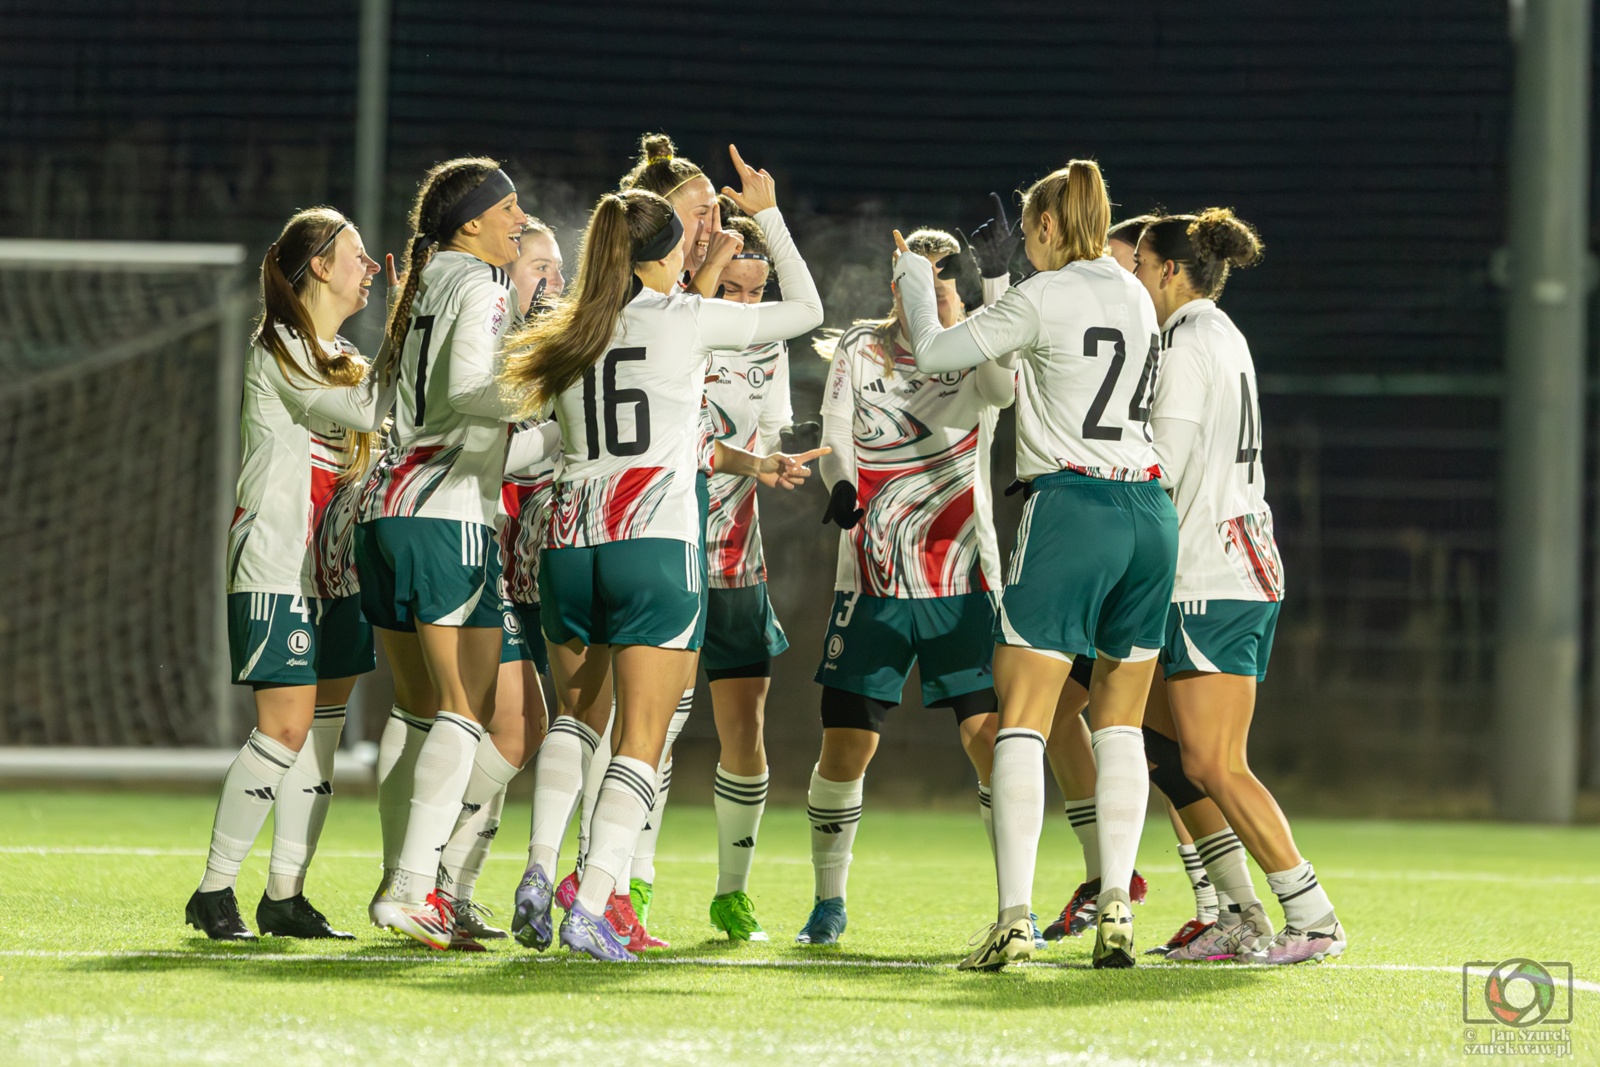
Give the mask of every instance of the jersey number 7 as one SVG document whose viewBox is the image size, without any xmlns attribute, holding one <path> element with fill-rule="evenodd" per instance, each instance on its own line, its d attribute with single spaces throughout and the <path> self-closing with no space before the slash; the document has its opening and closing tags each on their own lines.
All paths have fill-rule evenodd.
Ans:
<svg viewBox="0 0 1600 1067">
<path fill-rule="evenodd" d="M 642 389 L 617 388 L 617 367 L 622 362 L 646 360 L 646 350 L 643 346 L 611 350 L 603 358 L 603 389 L 605 448 L 608 454 L 619 457 L 640 455 L 648 450 L 651 438 L 648 394 Z M 583 374 L 583 408 L 588 460 L 600 459 L 600 437 L 597 413 L 596 367 L 592 365 Z M 619 439 L 618 407 L 624 404 L 634 404 L 634 440 L 625 442 Z"/>
</svg>

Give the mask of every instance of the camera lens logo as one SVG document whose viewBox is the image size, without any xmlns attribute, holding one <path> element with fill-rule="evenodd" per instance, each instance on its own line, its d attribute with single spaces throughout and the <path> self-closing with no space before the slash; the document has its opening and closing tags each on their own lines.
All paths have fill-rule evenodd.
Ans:
<svg viewBox="0 0 1600 1067">
<path fill-rule="evenodd" d="M 1502 962 L 1491 973 L 1485 982 L 1484 995 L 1487 1006 L 1499 1021 L 1518 1027 L 1528 1027 L 1544 1021 L 1555 1005 L 1555 982 L 1550 972 L 1539 963 L 1526 959 L 1513 959 Z"/>
<path fill-rule="evenodd" d="M 310 649 L 310 636 L 305 630 L 295 630 L 287 637 L 287 645 L 291 653 L 295 655 L 303 655 Z"/>
<path fill-rule="evenodd" d="M 830 659 L 836 659 L 842 654 L 843 646 L 843 640 L 840 635 L 834 634 L 829 640 L 827 648 L 827 657 Z"/>
</svg>

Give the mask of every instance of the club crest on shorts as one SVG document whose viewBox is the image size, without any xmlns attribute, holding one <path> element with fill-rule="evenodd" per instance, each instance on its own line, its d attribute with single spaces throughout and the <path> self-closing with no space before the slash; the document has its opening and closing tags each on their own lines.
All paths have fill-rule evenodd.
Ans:
<svg viewBox="0 0 1600 1067">
<path fill-rule="evenodd" d="M 834 634 L 829 640 L 827 648 L 827 658 L 831 660 L 836 659 L 842 654 L 843 646 L 843 641 L 842 636 L 838 634 Z"/>
<path fill-rule="evenodd" d="M 289 634 L 287 640 L 287 646 L 293 655 L 304 655 L 309 649 L 311 641 L 308 631 L 296 629 Z"/>
<path fill-rule="evenodd" d="M 515 612 L 507 611 L 503 613 L 503 626 L 505 631 L 512 635 L 516 635 L 520 633 L 521 628 L 519 619 Z"/>
</svg>

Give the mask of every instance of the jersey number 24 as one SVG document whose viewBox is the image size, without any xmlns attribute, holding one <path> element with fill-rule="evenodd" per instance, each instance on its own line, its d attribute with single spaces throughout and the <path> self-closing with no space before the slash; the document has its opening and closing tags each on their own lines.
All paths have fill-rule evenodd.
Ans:
<svg viewBox="0 0 1600 1067">
<path fill-rule="evenodd" d="M 1100 425 L 1100 421 L 1115 389 L 1126 361 L 1126 345 L 1123 333 L 1118 329 L 1107 327 L 1092 327 L 1085 331 L 1082 347 L 1084 357 L 1093 358 L 1099 356 L 1099 345 L 1108 342 L 1113 344 L 1113 356 L 1105 377 L 1086 415 L 1081 428 L 1084 440 L 1100 440 L 1121 441 L 1122 427 Z M 1140 378 L 1129 403 L 1127 417 L 1130 423 L 1143 425 L 1147 442 L 1151 439 L 1147 423 L 1150 416 L 1150 396 L 1154 390 L 1154 376 L 1159 350 L 1159 335 L 1152 335 Z"/>
</svg>

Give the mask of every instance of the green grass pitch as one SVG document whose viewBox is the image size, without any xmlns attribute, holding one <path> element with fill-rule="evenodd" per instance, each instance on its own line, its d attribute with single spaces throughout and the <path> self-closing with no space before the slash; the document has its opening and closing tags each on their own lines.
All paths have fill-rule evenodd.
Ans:
<svg viewBox="0 0 1600 1067">
<path fill-rule="evenodd" d="M 394 1065 L 743 1063 L 838 1064 L 1289 1064 L 1462 1063 L 1462 962 L 1516 957 L 1571 962 L 1577 977 L 1569 1063 L 1600 1062 L 1600 831 L 1484 824 L 1300 821 L 1295 828 L 1354 940 L 1343 962 L 1276 970 L 1227 964 L 1143 966 L 1129 973 L 1088 970 L 1089 939 L 1072 940 L 998 976 L 956 973 L 968 936 L 994 914 L 992 866 L 977 815 L 866 810 L 850 879 L 850 928 L 839 950 L 804 950 L 791 942 L 812 898 L 804 810 L 767 811 L 751 891 L 772 942 L 738 947 L 714 939 L 705 918 L 716 870 L 711 809 L 669 807 L 662 836 L 652 926 L 674 946 L 644 965 L 607 966 L 505 944 L 479 956 L 433 953 L 365 925 L 365 905 L 378 878 L 376 811 L 370 798 L 336 798 L 307 891 L 357 942 L 217 945 L 182 925 L 182 908 L 201 871 L 213 802 L 203 797 L 105 793 L 0 793 L 0 1064 Z M 1140 948 L 1166 938 L 1190 912 L 1192 898 L 1164 821 L 1149 822 L 1140 856 L 1152 892 L 1136 913 Z M 1079 851 L 1063 817 L 1047 819 L 1036 885 L 1036 908 L 1054 912 L 1082 877 Z M 480 885 L 479 898 L 505 917 L 523 864 L 526 803 L 515 804 Z M 264 884 L 270 824 L 241 877 L 240 899 L 249 922 Z"/>
</svg>

